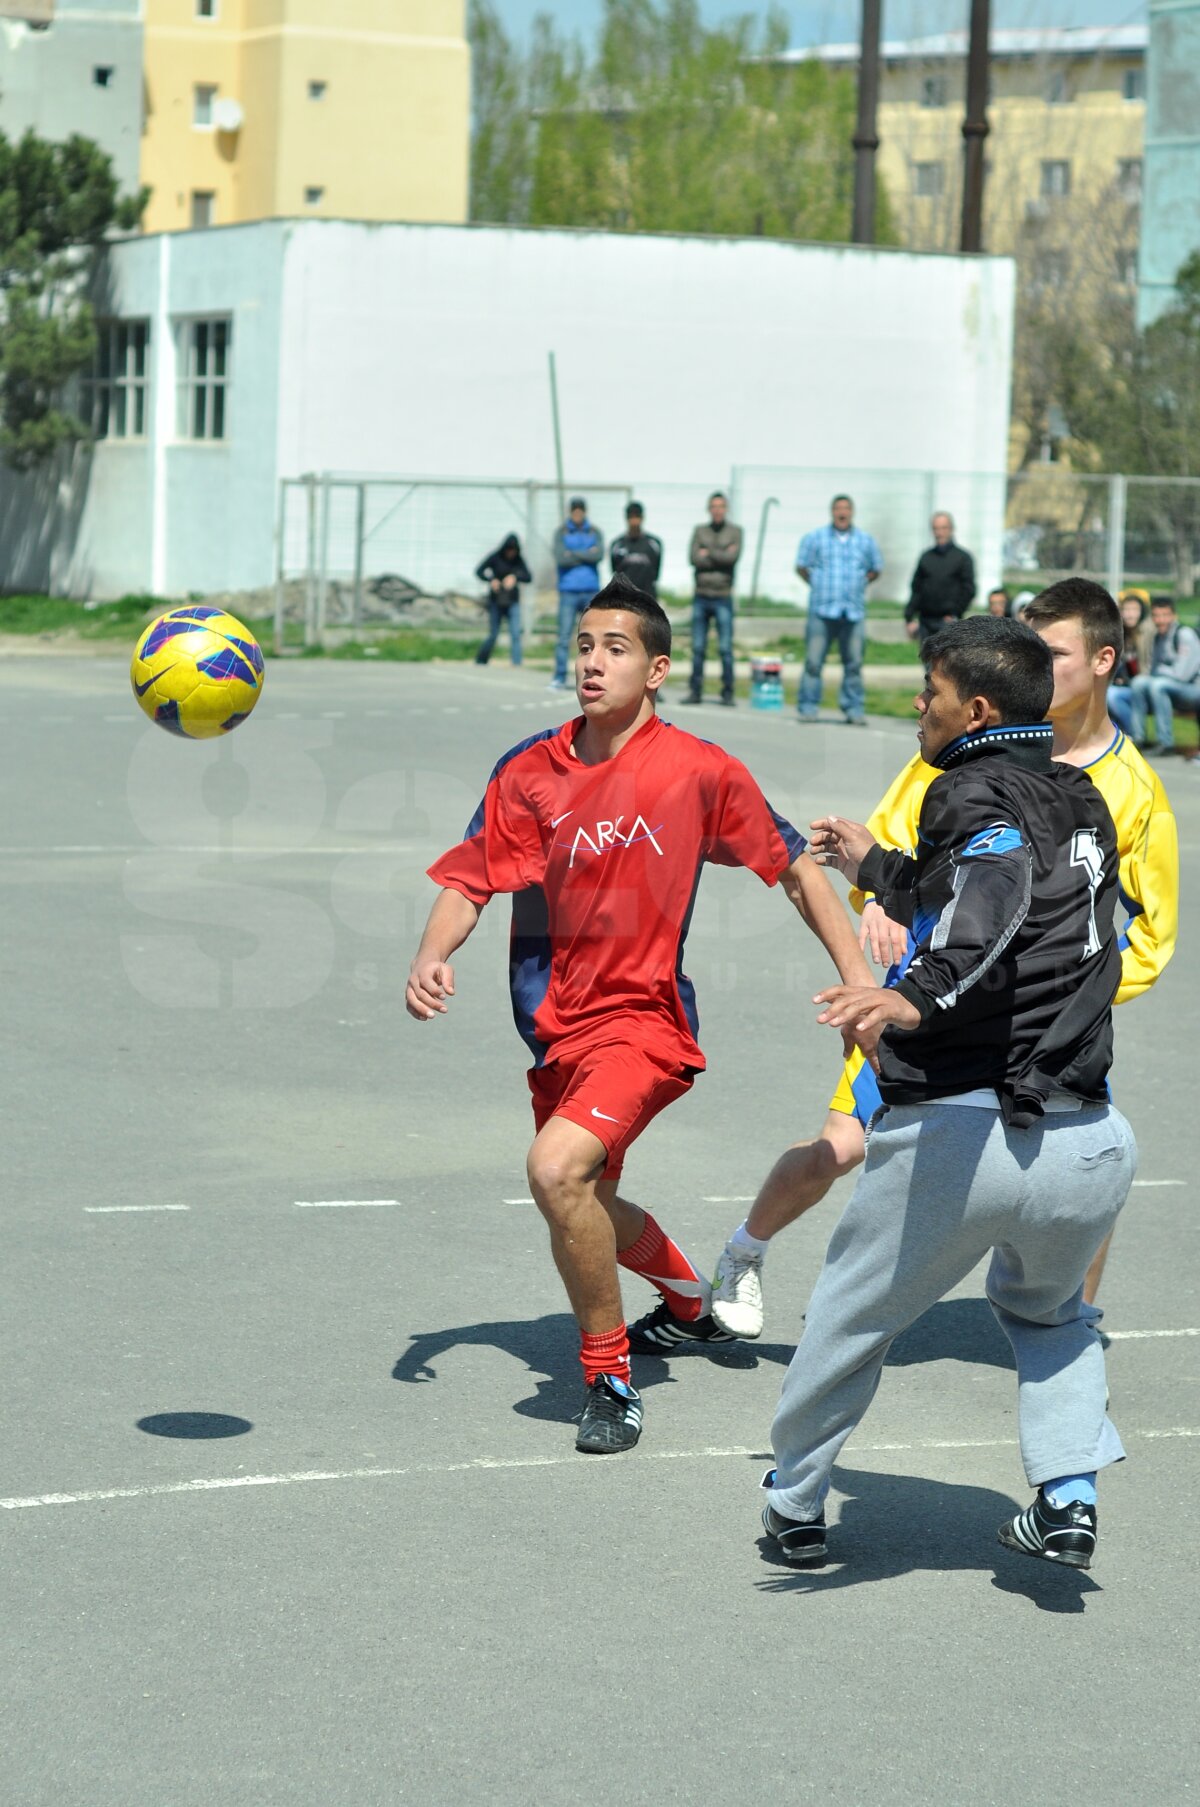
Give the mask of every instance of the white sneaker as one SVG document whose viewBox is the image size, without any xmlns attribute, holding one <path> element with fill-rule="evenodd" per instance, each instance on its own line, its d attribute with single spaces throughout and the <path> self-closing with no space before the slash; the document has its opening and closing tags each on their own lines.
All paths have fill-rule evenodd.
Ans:
<svg viewBox="0 0 1200 1807">
<path fill-rule="evenodd" d="M 713 1281 L 711 1315 L 720 1327 L 736 1337 L 752 1340 L 761 1336 L 764 1323 L 763 1297 L 761 1284 L 762 1256 L 736 1244 L 727 1244 L 719 1259 Z"/>
</svg>

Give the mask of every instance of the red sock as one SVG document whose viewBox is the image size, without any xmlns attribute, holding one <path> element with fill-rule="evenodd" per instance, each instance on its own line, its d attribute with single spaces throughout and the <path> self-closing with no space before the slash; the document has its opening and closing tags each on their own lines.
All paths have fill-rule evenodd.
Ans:
<svg viewBox="0 0 1200 1807">
<path fill-rule="evenodd" d="M 616 1329 L 597 1335 L 581 1332 L 581 1344 L 580 1359 L 585 1373 L 585 1382 L 589 1385 L 602 1374 L 612 1375 L 632 1386 L 627 1328 L 623 1322 Z"/>
<path fill-rule="evenodd" d="M 633 1245 L 617 1254 L 618 1265 L 643 1277 L 660 1290 L 674 1315 L 684 1321 L 692 1321 L 701 1316 L 705 1308 L 706 1284 L 686 1255 L 664 1232 L 649 1213 L 645 1213 L 645 1223 L 642 1235 Z"/>
</svg>

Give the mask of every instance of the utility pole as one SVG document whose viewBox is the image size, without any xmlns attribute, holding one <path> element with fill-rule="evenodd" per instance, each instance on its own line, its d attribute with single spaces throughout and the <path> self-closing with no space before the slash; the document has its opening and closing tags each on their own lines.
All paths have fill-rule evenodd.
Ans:
<svg viewBox="0 0 1200 1807">
<path fill-rule="evenodd" d="M 881 11 L 881 0 L 862 0 L 861 49 L 858 82 L 858 108 L 856 126 L 852 141 L 855 154 L 852 242 L 856 244 L 873 244 L 875 239 L 875 156 L 880 144 L 876 129 L 879 80 L 879 58 Z"/>
<path fill-rule="evenodd" d="M 966 95 L 966 112 L 962 128 L 964 143 L 964 174 L 960 249 L 964 252 L 982 251 L 983 198 L 985 171 L 985 141 L 990 129 L 987 118 L 989 59 L 989 0 L 971 0 Z"/>
</svg>

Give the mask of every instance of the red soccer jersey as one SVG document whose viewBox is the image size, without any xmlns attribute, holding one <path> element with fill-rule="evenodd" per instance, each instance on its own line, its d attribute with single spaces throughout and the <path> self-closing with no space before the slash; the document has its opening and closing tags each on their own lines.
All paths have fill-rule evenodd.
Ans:
<svg viewBox="0 0 1200 1807">
<path fill-rule="evenodd" d="M 510 978 L 514 1017 L 538 1064 L 571 1058 L 600 1041 L 626 1038 L 680 1066 L 703 1069 L 693 987 L 682 970 L 682 952 L 703 862 L 747 867 L 771 885 L 805 848 L 805 838 L 772 810 L 746 768 L 728 753 L 654 717 L 635 734 L 614 759 L 590 767 L 574 757 L 572 748 L 584 718 L 544 731 L 510 750 L 498 763 L 464 840 L 429 868 L 430 877 L 482 906 L 496 893 L 514 893 Z"/>
</svg>

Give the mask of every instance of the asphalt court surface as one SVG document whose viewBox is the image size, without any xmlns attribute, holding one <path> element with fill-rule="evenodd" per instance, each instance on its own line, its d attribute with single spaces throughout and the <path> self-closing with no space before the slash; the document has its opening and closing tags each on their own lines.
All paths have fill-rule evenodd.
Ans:
<svg viewBox="0 0 1200 1807">
<path fill-rule="evenodd" d="M 504 981 L 506 910 L 493 906 L 457 962 L 459 992 L 448 1019 L 420 1028 L 403 1014 L 403 978 L 432 894 L 423 867 L 462 831 L 498 752 L 568 712 L 534 672 L 296 662 L 273 666 L 256 717 L 220 746 L 183 744 L 142 722 L 118 661 L 27 657 L 0 663 L 5 1143 L 1 1315 L 7 1400 L 0 1485 L 5 1587 L 0 1794 L 15 1807 L 514 1802 L 1014 1803 L 1083 1794 L 1096 1806 L 1191 1799 L 1195 1774 L 1200 1318 L 1193 1065 L 1200 773 L 1164 765 L 1185 851 L 1182 949 L 1155 994 L 1118 1012 L 1116 1092 L 1139 1137 L 1142 1164 L 1104 1286 L 1113 1412 L 1131 1459 L 1102 1478 L 1100 1555 L 1090 1575 L 1066 1574 L 999 1549 L 994 1527 L 1027 1497 L 1015 1446 L 1015 1384 L 976 1275 L 896 1344 L 875 1403 L 834 1476 L 835 1561 L 809 1575 L 773 1565 L 757 1541 L 758 1482 L 779 1385 L 846 1183 L 771 1252 L 763 1342 L 731 1353 L 639 1363 L 647 1430 L 632 1456 L 599 1461 L 574 1455 L 575 1334 L 524 1179 L 529 1107 Z M 743 872 L 707 872 L 687 948 L 710 1070 L 634 1149 L 626 1184 L 708 1266 L 780 1147 L 818 1127 L 838 1070 L 838 1039 L 812 1022 L 824 957 L 780 896 Z M 858 731 L 706 706 L 677 717 L 741 755 L 790 817 L 867 812 L 914 744 L 901 722 Z M 627 1277 L 630 1316 L 652 1296 Z"/>
</svg>

